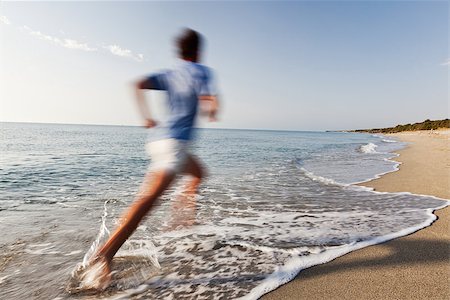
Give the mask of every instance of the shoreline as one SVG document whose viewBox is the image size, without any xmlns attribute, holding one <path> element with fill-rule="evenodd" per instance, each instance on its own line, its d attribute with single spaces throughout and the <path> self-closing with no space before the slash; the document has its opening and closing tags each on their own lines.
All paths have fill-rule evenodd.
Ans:
<svg viewBox="0 0 450 300">
<path fill-rule="evenodd" d="M 438 217 L 431 225 L 407 235 L 385 242 L 354 251 L 339 257 L 330 262 L 303 270 L 291 281 L 260 298 L 264 299 L 450 299 L 450 291 L 448 284 L 450 273 L 450 234 L 449 230 L 450 206 L 432 212 Z M 406 132 L 389 134 L 408 144 L 405 148 L 395 152 L 400 155 L 392 159 L 399 163 L 399 170 L 385 174 L 379 178 L 358 184 L 382 192 L 409 192 L 414 194 L 434 196 L 443 199 L 450 199 L 449 176 L 450 163 L 449 150 L 450 130 L 431 132 Z"/>
</svg>

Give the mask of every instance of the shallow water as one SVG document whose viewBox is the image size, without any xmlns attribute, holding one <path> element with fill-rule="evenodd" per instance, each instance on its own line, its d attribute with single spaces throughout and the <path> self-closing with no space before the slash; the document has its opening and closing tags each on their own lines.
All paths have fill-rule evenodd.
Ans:
<svg viewBox="0 0 450 300">
<path fill-rule="evenodd" d="M 247 297 L 253 299 L 291 278 L 304 267 L 320 263 L 360 247 L 409 233 L 432 222 L 431 210 L 448 203 L 435 198 L 402 193 L 379 193 L 351 184 L 373 178 L 380 174 L 396 170 L 395 155 L 389 152 L 405 147 L 400 141 L 364 134 L 229 130 L 200 130 L 193 151 L 207 164 L 210 175 L 196 200 L 188 199 L 181 194 L 182 178 L 164 195 L 156 208 L 118 254 L 113 266 L 113 284 L 103 293 L 67 293 L 66 288 L 75 285 L 70 273 L 92 253 L 89 249 L 97 238 L 100 244 L 117 223 L 122 212 L 131 203 L 146 170 L 148 161 L 144 152 L 145 130 L 133 127 L 28 124 L 2 123 L 0 152 L 0 231 L 5 233 L 0 238 L 0 296 L 12 299 L 68 299 L 91 299 L 131 296 L 137 299 L 188 298 L 206 299 Z"/>
</svg>

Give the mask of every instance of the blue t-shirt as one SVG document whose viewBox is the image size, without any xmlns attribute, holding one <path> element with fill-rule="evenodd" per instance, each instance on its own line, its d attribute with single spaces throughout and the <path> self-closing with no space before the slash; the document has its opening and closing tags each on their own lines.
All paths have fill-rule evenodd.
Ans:
<svg viewBox="0 0 450 300">
<path fill-rule="evenodd" d="M 198 97 L 202 95 L 217 95 L 212 83 L 211 70 L 205 66 L 200 64 L 182 60 L 180 60 L 175 68 L 170 70 L 148 76 L 148 80 L 153 90 L 163 90 L 167 92 L 169 114 L 168 118 L 160 128 L 149 136 L 150 140 L 155 140 L 167 138 L 172 138 L 182 140 L 190 140 L 192 135 L 192 130 L 197 112 L 198 104 Z"/>
</svg>

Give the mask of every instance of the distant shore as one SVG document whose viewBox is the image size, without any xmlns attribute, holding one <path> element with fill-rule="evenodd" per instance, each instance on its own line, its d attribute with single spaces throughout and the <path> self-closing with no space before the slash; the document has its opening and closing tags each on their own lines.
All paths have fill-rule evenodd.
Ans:
<svg viewBox="0 0 450 300">
<path fill-rule="evenodd" d="M 266 299 L 450 299 L 450 290 L 448 286 L 450 274 L 450 233 L 449 229 L 450 207 L 435 212 L 439 219 L 428 227 L 410 235 L 381 244 L 359 250 L 338 258 L 331 262 L 302 271 L 294 280 L 261 298 Z M 450 129 L 434 131 L 420 131 L 396 133 L 392 135 L 407 143 L 407 148 L 397 152 L 401 155 L 394 160 L 401 162 L 399 171 L 387 174 L 378 179 L 362 184 L 378 191 L 395 192 L 408 192 L 434 196 L 450 200 L 449 176 L 450 172 Z"/>
<path fill-rule="evenodd" d="M 382 133 L 382 134 L 395 133 L 403 132 L 420 131 L 429 131 L 446 129 L 450 129 L 450 119 L 436 120 L 430 120 L 428 119 L 424 121 L 412 124 L 400 124 L 393 127 L 382 128 L 368 129 L 350 130 L 349 132 Z"/>
</svg>

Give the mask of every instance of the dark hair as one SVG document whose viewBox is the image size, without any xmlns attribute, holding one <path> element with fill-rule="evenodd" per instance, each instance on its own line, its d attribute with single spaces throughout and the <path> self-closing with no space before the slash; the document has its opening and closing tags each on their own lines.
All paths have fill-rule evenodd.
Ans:
<svg viewBox="0 0 450 300">
<path fill-rule="evenodd" d="M 178 48 L 179 55 L 183 58 L 187 58 L 196 59 L 200 48 L 202 39 L 201 35 L 197 32 L 189 28 L 185 28 L 180 36 L 176 39 L 176 43 Z"/>
</svg>

